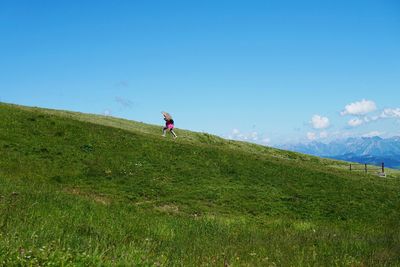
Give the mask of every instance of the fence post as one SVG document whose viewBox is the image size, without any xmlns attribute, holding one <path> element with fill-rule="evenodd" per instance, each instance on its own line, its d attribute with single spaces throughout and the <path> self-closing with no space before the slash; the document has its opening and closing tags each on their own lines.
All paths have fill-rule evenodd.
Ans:
<svg viewBox="0 0 400 267">
<path fill-rule="evenodd" d="M 382 162 L 382 174 L 384 174 L 385 173 L 384 162 Z"/>
<path fill-rule="evenodd" d="M 367 173 L 367 164 L 365 164 L 365 173 Z"/>
<path fill-rule="evenodd" d="M 352 171 L 352 164 L 350 164 L 350 171 Z"/>
</svg>

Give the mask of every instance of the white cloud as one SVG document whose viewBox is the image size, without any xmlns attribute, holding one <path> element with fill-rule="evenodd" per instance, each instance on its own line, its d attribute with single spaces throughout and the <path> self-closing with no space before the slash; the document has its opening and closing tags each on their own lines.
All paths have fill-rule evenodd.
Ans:
<svg viewBox="0 0 400 267">
<path fill-rule="evenodd" d="M 346 105 L 344 110 L 341 113 L 342 116 L 347 115 L 365 115 L 376 110 L 378 108 L 377 107 L 374 101 L 367 100 L 363 99 L 363 100 Z"/>
<path fill-rule="evenodd" d="M 227 136 L 227 138 L 232 140 L 247 141 L 264 144 L 270 143 L 271 141 L 269 138 L 261 134 L 260 134 L 256 131 L 249 132 L 245 133 L 243 133 L 238 129 L 233 129 L 231 133 Z"/>
<path fill-rule="evenodd" d="M 356 127 L 361 125 L 365 122 L 364 121 L 358 118 L 354 118 L 348 121 L 348 125 L 352 127 Z"/>
<path fill-rule="evenodd" d="M 324 129 L 328 127 L 329 127 L 330 123 L 329 119 L 326 117 L 325 117 L 318 115 L 314 115 L 311 120 L 312 125 L 314 129 Z"/>
<path fill-rule="evenodd" d="M 324 139 L 328 137 L 329 135 L 330 134 L 326 131 L 323 131 L 319 133 L 313 132 L 307 132 L 307 134 L 306 135 L 308 140 L 313 141 L 319 139 Z"/>
<path fill-rule="evenodd" d="M 326 131 L 322 131 L 320 134 L 320 138 L 327 138 L 329 135 L 330 134 Z"/>
<path fill-rule="evenodd" d="M 308 132 L 307 135 L 307 139 L 312 141 L 317 139 L 317 134 L 313 132 Z"/>
<path fill-rule="evenodd" d="M 271 140 L 270 138 L 264 138 L 264 140 L 263 138 L 261 142 L 264 144 L 268 144 L 272 141 Z"/>
<path fill-rule="evenodd" d="M 376 121 L 383 118 L 379 115 L 380 116 L 374 115 L 376 116 L 367 117 L 369 116 L 364 117 L 364 121 L 367 122 L 365 123 L 372 122 Z"/>
<path fill-rule="evenodd" d="M 386 108 L 388 109 L 384 109 L 380 116 L 380 118 L 400 118 L 400 108 Z"/>
<path fill-rule="evenodd" d="M 105 109 L 102 114 L 105 116 L 110 116 L 112 114 L 111 110 L 107 109 Z"/>
<path fill-rule="evenodd" d="M 388 119 L 392 118 L 396 119 L 400 119 L 400 108 L 386 108 L 378 115 L 369 116 L 365 115 L 364 116 L 360 114 L 358 118 L 354 118 L 348 121 L 348 125 L 352 127 L 356 127 L 361 125 L 364 124 L 374 122 L 383 119 Z M 342 115 L 344 115 L 344 112 L 342 112 Z"/>
<path fill-rule="evenodd" d="M 256 141 L 257 141 L 259 137 L 258 136 L 258 132 L 252 131 L 254 132 L 250 133 L 250 136 L 251 140 Z"/>
</svg>

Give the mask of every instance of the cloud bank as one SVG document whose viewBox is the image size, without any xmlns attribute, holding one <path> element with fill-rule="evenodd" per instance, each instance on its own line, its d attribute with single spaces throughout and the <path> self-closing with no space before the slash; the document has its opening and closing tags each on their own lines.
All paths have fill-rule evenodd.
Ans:
<svg viewBox="0 0 400 267">
<path fill-rule="evenodd" d="M 356 127 L 362 125 L 364 122 L 365 121 L 358 118 L 352 118 L 354 119 L 350 119 L 348 122 L 348 125 L 352 127 Z"/>
<path fill-rule="evenodd" d="M 257 131 L 247 132 L 248 133 L 243 133 L 238 129 L 233 129 L 229 135 L 228 134 L 227 138 L 233 140 L 244 141 L 253 142 L 266 145 L 270 143 L 271 142 L 270 138 L 267 137 L 259 134 Z"/>
<path fill-rule="evenodd" d="M 365 115 L 376 110 L 378 108 L 377 107 L 374 101 L 367 100 L 363 99 L 363 100 L 346 105 L 344 110 L 341 113 L 342 116 L 349 115 Z"/>
<path fill-rule="evenodd" d="M 330 122 L 328 118 L 318 115 L 314 115 L 311 120 L 311 123 L 314 129 L 325 129 L 329 127 L 330 126 Z"/>
<path fill-rule="evenodd" d="M 384 109 L 380 116 L 380 118 L 400 118 L 400 108 L 386 108 L 388 109 Z"/>
</svg>

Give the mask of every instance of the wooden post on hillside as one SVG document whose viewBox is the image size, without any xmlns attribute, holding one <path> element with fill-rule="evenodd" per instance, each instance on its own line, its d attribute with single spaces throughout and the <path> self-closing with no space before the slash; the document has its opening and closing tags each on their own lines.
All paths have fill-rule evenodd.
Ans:
<svg viewBox="0 0 400 267">
<path fill-rule="evenodd" d="M 384 162 L 382 162 L 382 174 L 384 174 L 385 173 Z"/>
<path fill-rule="evenodd" d="M 352 171 L 352 164 L 350 164 L 350 171 Z"/>
<path fill-rule="evenodd" d="M 367 170 L 367 164 L 365 164 L 365 173 L 369 172 Z"/>
</svg>

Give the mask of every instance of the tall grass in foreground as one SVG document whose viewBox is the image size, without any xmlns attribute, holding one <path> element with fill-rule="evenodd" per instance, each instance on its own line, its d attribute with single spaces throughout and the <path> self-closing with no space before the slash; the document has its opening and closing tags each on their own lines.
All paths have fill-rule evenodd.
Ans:
<svg viewBox="0 0 400 267">
<path fill-rule="evenodd" d="M 131 203 L 126 203 L 110 199 L 105 203 L 94 197 L 68 193 L 60 187 L 30 182 L 29 184 L 1 179 L 0 240 L 0 264 L 7 266 L 23 264 L 46 265 L 123 265 L 175 265 L 194 266 L 223 265 L 224 262 L 234 266 L 363 266 L 380 266 L 400 264 L 400 245 L 399 223 L 392 217 L 383 225 L 370 225 L 360 222 L 298 220 L 286 218 L 254 218 L 243 216 L 190 216 L 178 213 L 172 209 L 142 209 Z"/>
</svg>

